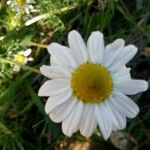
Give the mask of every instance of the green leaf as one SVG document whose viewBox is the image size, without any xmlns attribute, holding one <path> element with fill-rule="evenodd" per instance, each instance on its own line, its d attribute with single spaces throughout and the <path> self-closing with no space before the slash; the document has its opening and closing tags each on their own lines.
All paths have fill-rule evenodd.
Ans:
<svg viewBox="0 0 150 150">
<path fill-rule="evenodd" d="M 25 73 L 21 76 L 20 76 L 15 80 L 17 81 L 12 81 L 12 82 L 6 90 L 0 94 L 0 104 L 5 102 L 6 101 L 10 100 L 15 97 L 18 91 L 19 91 L 19 88 L 22 84 L 23 86 L 23 83 L 27 77 L 31 74 L 31 72 L 27 72 Z"/>
<path fill-rule="evenodd" d="M 44 109 L 44 106 L 41 101 L 41 100 L 37 95 L 34 90 L 31 84 L 27 79 L 25 85 L 25 86 L 27 90 L 33 101 L 39 110 L 43 115 L 45 118 L 46 116 Z"/>
</svg>

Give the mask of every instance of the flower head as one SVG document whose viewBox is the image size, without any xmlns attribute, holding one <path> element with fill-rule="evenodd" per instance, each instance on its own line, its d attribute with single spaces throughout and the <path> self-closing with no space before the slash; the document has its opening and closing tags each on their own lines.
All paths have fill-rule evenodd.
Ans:
<svg viewBox="0 0 150 150">
<path fill-rule="evenodd" d="M 28 56 L 31 54 L 32 50 L 30 49 L 28 49 L 24 51 L 21 51 L 17 54 L 15 55 L 14 60 L 15 61 L 18 63 L 22 64 L 24 64 L 22 65 L 27 64 L 28 61 L 33 61 L 33 58 Z M 16 65 L 15 64 L 13 69 L 15 72 L 19 72 L 21 68 L 21 66 Z"/>
<path fill-rule="evenodd" d="M 12 8 L 18 12 L 22 13 L 23 12 L 27 12 L 25 13 L 30 14 L 30 11 L 34 9 L 33 5 L 32 5 L 34 2 L 34 0 L 7 0 L 7 4 L 11 6 Z"/>
<path fill-rule="evenodd" d="M 68 35 L 69 48 L 55 43 L 50 44 L 48 47 L 48 51 L 51 55 L 51 66 L 43 65 L 40 69 L 41 73 L 50 79 L 43 84 L 39 90 L 38 96 L 49 96 L 45 106 L 45 111 L 54 122 L 62 122 L 62 130 L 64 134 L 70 136 L 79 129 L 81 134 L 87 137 L 91 136 L 97 126 L 99 127 L 104 139 L 108 139 L 112 131 L 123 129 L 126 125 L 126 118 L 133 118 L 139 113 L 139 107 L 126 95 L 130 95 L 147 90 L 148 86 L 147 82 L 143 80 L 136 80 L 131 78 L 130 73 L 130 68 L 126 67 L 126 64 L 134 57 L 137 52 L 137 48 L 133 45 L 127 45 L 126 47 L 123 39 L 118 39 L 105 47 L 102 33 L 97 31 L 92 33 L 88 39 L 87 43 L 86 45 L 81 36 L 77 31 L 73 30 Z"/>
</svg>

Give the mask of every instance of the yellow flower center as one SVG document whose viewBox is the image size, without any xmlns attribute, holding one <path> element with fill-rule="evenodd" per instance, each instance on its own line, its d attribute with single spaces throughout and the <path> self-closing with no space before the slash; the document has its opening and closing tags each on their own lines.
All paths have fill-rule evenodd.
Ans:
<svg viewBox="0 0 150 150">
<path fill-rule="evenodd" d="M 24 63 L 25 61 L 25 56 L 21 54 L 20 54 L 16 56 L 16 61 L 20 63 Z"/>
<path fill-rule="evenodd" d="M 27 0 L 16 0 L 17 4 L 21 6 L 25 5 L 26 1 Z"/>
<path fill-rule="evenodd" d="M 78 99 L 85 103 L 98 103 L 103 101 L 109 96 L 113 86 L 113 82 L 109 72 L 106 68 L 99 64 L 85 63 L 86 64 L 82 64 L 72 73 L 71 82 L 71 86 L 76 97 L 77 95 Z"/>
</svg>

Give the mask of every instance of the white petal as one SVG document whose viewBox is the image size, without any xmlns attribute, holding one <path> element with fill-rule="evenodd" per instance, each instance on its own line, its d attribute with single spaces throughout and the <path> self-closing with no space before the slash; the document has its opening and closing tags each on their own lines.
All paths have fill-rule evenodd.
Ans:
<svg viewBox="0 0 150 150">
<path fill-rule="evenodd" d="M 85 43 L 81 36 L 77 31 L 74 30 L 72 31 L 68 34 L 68 40 L 71 51 L 71 52 L 78 62 L 79 64 L 87 62 L 88 59 L 87 50 Z"/>
<path fill-rule="evenodd" d="M 21 66 L 15 65 L 13 67 L 13 71 L 18 72 L 21 70 Z"/>
<path fill-rule="evenodd" d="M 63 64 L 63 65 L 73 68 L 77 66 L 77 63 L 71 53 L 69 48 L 56 43 L 53 43 L 49 45 L 48 48 L 48 52 L 52 55 L 50 56 L 54 56 L 57 60 L 57 63 L 61 65 Z"/>
<path fill-rule="evenodd" d="M 136 94 L 140 92 L 146 91 L 148 88 L 148 82 L 147 82 L 143 80 L 136 80 L 130 79 L 132 80 L 121 80 L 123 81 L 118 80 L 114 81 L 114 88 L 120 91 L 125 94 L 129 95 Z"/>
<path fill-rule="evenodd" d="M 59 105 L 54 109 L 53 108 L 53 112 L 52 110 L 49 115 L 52 121 L 57 122 L 57 123 L 60 122 L 64 121 L 64 119 L 68 117 L 71 113 L 74 108 L 76 107 L 77 102 L 74 97 L 70 97 L 67 101 Z"/>
<path fill-rule="evenodd" d="M 70 72 L 71 72 L 75 69 L 74 68 L 66 66 L 62 63 L 61 62 L 60 60 L 53 55 L 51 55 L 50 60 L 50 65 L 53 66 L 58 66 L 62 67 L 66 69 Z"/>
<path fill-rule="evenodd" d="M 30 49 L 25 50 L 23 53 L 24 56 L 29 56 L 31 54 L 32 50 L 33 49 L 28 48 Z"/>
<path fill-rule="evenodd" d="M 54 109 L 61 104 L 68 100 L 71 96 L 72 95 L 72 91 L 70 90 L 66 90 L 68 91 L 65 91 L 58 95 L 49 97 L 47 101 L 45 106 L 45 110 L 46 114 L 48 114 Z"/>
<path fill-rule="evenodd" d="M 126 120 L 125 115 L 120 114 L 120 112 L 118 112 L 116 108 L 113 107 L 113 104 L 112 106 L 110 100 L 107 100 L 105 103 L 110 115 L 110 119 L 112 119 L 113 125 L 113 130 L 120 130 L 125 128 L 126 124 Z"/>
<path fill-rule="evenodd" d="M 13 2 L 11 0 L 7 0 L 6 4 L 7 2 L 7 5 L 9 5 Z"/>
<path fill-rule="evenodd" d="M 105 108 L 107 111 L 109 115 L 109 124 L 110 122 L 113 126 L 114 127 L 116 128 L 118 125 L 117 121 L 111 110 L 111 109 L 108 103 L 108 100 L 105 100 L 103 103 L 103 104 L 105 107 Z"/>
<path fill-rule="evenodd" d="M 97 32 L 92 32 L 92 33 L 89 37 L 87 43 L 87 47 L 89 55 L 89 61 L 93 62 L 94 63 L 101 63 L 102 61 L 103 56 L 104 52 L 104 45 L 103 34 L 101 32 L 95 31 Z"/>
<path fill-rule="evenodd" d="M 32 5 L 28 5 L 30 4 L 27 5 L 28 9 L 33 10 L 34 8 L 34 6 Z"/>
<path fill-rule="evenodd" d="M 111 63 L 112 65 L 113 61 L 116 61 L 117 56 L 121 53 L 123 48 L 125 44 L 124 40 L 122 39 L 118 39 L 116 40 L 112 43 L 106 46 L 105 51 L 103 62 L 103 64 L 106 64 L 104 65 L 108 67 L 108 65 L 109 67 Z"/>
<path fill-rule="evenodd" d="M 50 64 L 52 65 L 56 65 L 60 66 L 60 62 L 55 56 L 51 56 L 50 59 Z M 62 65 L 62 64 L 61 63 L 61 65 Z"/>
<path fill-rule="evenodd" d="M 123 68 L 119 68 L 121 69 L 119 70 L 114 73 L 112 73 L 112 75 L 113 81 L 117 81 L 116 82 L 125 80 L 130 79 L 131 79 L 130 71 L 131 69 L 125 66 L 121 67 Z"/>
<path fill-rule="evenodd" d="M 56 79 L 65 78 L 69 78 L 70 76 L 71 75 L 69 70 L 67 70 L 67 68 L 60 66 L 56 66 L 52 65 L 54 66 L 50 66 L 42 65 L 44 66 L 40 67 L 40 70 L 43 75 L 51 79 Z"/>
<path fill-rule="evenodd" d="M 115 62 L 112 63 L 109 67 L 111 71 L 115 71 L 120 69 L 120 67 L 124 66 L 126 64 L 134 57 L 137 52 L 137 47 L 136 47 L 133 45 L 129 45 L 123 48 L 121 53 L 116 57 Z"/>
<path fill-rule="evenodd" d="M 139 110 L 138 106 L 128 97 L 118 92 L 114 92 L 112 97 L 110 99 L 111 104 L 121 113 L 125 116 L 129 118 L 133 118 L 138 114 Z"/>
<path fill-rule="evenodd" d="M 62 130 L 64 134 L 70 137 L 70 135 L 71 137 L 73 133 L 77 131 L 78 127 L 78 126 L 82 112 L 83 108 L 83 103 L 79 101 L 79 103 L 78 101 L 76 105 L 73 109 L 71 113 L 70 111 L 70 115 L 63 121 L 62 126 Z"/>
<path fill-rule="evenodd" d="M 33 0 L 26 0 L 26 3 L 33 4 L 36 2 Z"/>
<path fill-rule="evenodd" d="M 94 106 L 93 106 L 86 104 L 84 107 L 81 120 L 80 127 L 80 131 L 83 136 L 90 137 L 93 133 L 96 128 L 97 124 L 94 110 Z"/>
<path fill-rule="evenodd" d="M 31 57 L 27 58 L 27 61 L 31 61 L 35 60 Z"/>
<path fill-rule="evenodd" d="M 40 88 L 38 94 L 40 96 L 53 96 L 61 93 L 67 90 L 70 90 L 69 83 L 70 82 L 66 79 L 53 79 L 55 80 L 50 80 L 45 82 Z"/>
<path fill-rule="evenodd" d="M 120 104 L 123 104 L 125 108 L 127 106 L 128 107 L 128 111 L 132 111 L 132 113 L 136 116 L 139 112 L 139 108 L 137 104 L 131 99 L 127 96 L 120 92 L 116 91 L 115 90 L 114 95 L 119 101 L 118 102 L 120 101 Z"/>
<path fill-rule="evenodd" d="M 107 140 L 109 137 L 111 133 L 112 129 L 112 124 L 109 124 L 109 121 L 106 114 L 107 114 L 107 113 L 104 106 L 101 104 L 98 106 L 99 105 L 95 105 L 95 113 L 98 124 L 101 132 L 105 140 Z"/>
</svg>

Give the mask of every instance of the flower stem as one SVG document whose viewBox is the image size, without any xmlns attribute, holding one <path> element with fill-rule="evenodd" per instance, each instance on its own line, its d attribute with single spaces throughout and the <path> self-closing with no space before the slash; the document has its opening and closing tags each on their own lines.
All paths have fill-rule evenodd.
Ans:
<svg viewBox="0 0 150 150">
<path fill-rule="evenodd" d="M 9 60 L 2 58 L 0 58 L 1 62 L 3 63 L 7 63 L 17 65 L 22 67 L 22 68 L 30 71 L 33 72 L 40 74 L 40 71 L 37 69 L 23 64 L 21 64 L 15 61 Z"/>
</svg>

